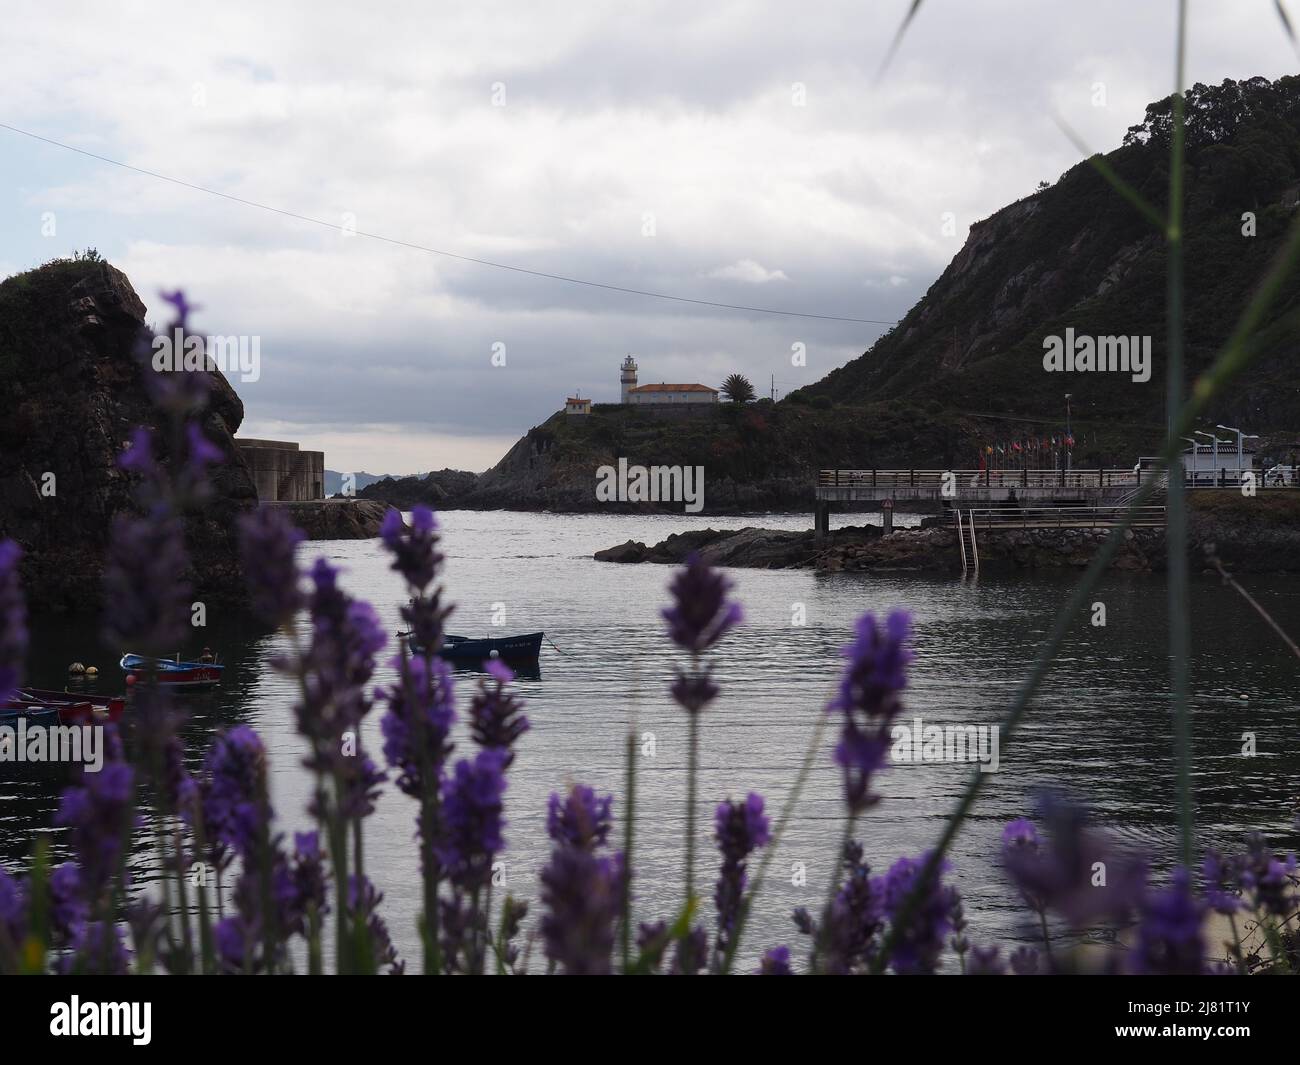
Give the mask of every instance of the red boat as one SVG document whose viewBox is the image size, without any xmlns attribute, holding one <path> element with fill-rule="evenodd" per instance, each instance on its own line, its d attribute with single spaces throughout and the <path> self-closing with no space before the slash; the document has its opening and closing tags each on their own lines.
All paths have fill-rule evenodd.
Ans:
<svg viewBox="0 0 1300 1065">
<path fill-rule="evenodd" d="M 203 690 L 215 687 L 219 684 L 225 667 L 215 661 L 181 661 L 178 654 L 175 660 L 150 658 L 129 652 L 123 656 L 119 663 L 126 676 L 128 688 L 144 680 L 152 680 L 161 685 L 178 691 Z"/>
<path fill-rule="evenodd" d="M 125 699 L 121 696 L 103 696 L 29 688 L 19 690 L 10 702 L 11 706 L 26 708 L 46 707 L 57 710 L 60 724 L 72 725 L 116 723 L 122 715 L 125 707 Z"/>
</svg>

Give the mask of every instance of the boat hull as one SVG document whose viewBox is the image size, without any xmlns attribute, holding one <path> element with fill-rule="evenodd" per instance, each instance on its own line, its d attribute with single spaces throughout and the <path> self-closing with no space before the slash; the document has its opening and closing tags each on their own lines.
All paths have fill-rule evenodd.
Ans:
<svg viewBox="0 0 1300 1065">
<path fill-rule="evenodd" d="M 499 638 L 477 639 L 449 636 L 438 653 L 440 657 L 457 665 L 478 666 L 492 660 L 500 660 L 508 664 L 537 662 L 544 633 L 539 632 Z M 411 644 L 412 653 L 421 654 L 424 650 L 417 645 Z"/>
<path fill-rule="evenodd" d="M 23 688 L 17 693 L 16 698 L 32 704 L 38 704 L 57 708 L 61 724 L 96 724 L 115 723 L 120 719 L 125 708 L 125 698 L 121 696 L 103 696 L 29 688 Z"/>
<path fill-rule="evenodd" d="M 129 654 L 123 656 L 119 664 L 127 675 L 128 683 L 136 683 L 148 680 L 152 676 L 158 684 L 178 691 L 192 691 L 210 689 L 220 683 L 224 667 L 213 663 L 202 663 L 166 660 L 152 660 L 139 655 Z"/>
</svg>

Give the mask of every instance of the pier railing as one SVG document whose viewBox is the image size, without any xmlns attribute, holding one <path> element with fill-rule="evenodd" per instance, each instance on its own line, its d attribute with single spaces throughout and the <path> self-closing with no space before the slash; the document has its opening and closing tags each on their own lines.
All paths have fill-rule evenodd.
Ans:
<svg viewBox="0 0 1300 1065">
<path fill-rule="evenodd" d="M 943 486 L 948 478 L 955 478 L 957 487 L 984 488 L 1087 488 L 1138 487 L 1143 476 L 1150 478 L 1150 473 L 1139 474 L 1131 469 L 1094 468 L 1069 470 L 1024 470 L 842 469 L 820 470 L 818 478 L 818 487 L 922 488 Z"/>
<path fill-rule="evenodd" d="M 1129 469 L 1105 468 L 1075 469 L 1069 471 L 1052 469 L 988 470 L 880 469 L 825 469 L 819 471 L 817 486 L 853 488 L 942 488 L 949 477 L 954 478 L 956 488 L 1100 489 L 1126 487 L 1136 488 L 1155 477 L 1161 486 L 1167 484 L 1167 475 L 1144 469 L 1140 472 Z M 1189 488 L 1235 488 L 1241 485 L 1241 475 L 1236 469 L 1223 468 L 1218 474 L 1205 470 L 1185 472 L 1184 483 Z M 1283 478 L 1269 478 L 1256 469 L 1256 488 L 1300 487 L 1295 473 Z"/>
<path fill-rule="evenodd" d="M 967 511 L 968 526 L 980 530 L 1057 528 L 1075 529 L 1112 527 L 1128 508 L 1122 506 L 1092 507 L 991 508 L 975 508 Z M 1165 506 L 1144 506 L 1131 509 L 1134 515 L 1130 527 L 1141 528 L 1163 527 L 1166 523 Z"/>
</svg>

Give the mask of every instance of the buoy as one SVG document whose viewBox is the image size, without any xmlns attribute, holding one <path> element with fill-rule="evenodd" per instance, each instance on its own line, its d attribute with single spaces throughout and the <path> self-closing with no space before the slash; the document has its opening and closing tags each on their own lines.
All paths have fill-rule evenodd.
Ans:
<svg viewBox="0 0 1300 1065">
<path fill-rule="evenodd" d="M 68 671 L 71 674 L 83 674 L 86 672 L 85 667 L 81 662 L 74 662 L 69 666 Z"/>
<path fill-rule="evenodd" d="M 85 668 L 85 674 L 88 676 L 97 676 L 99 672 L 98 668 L 92 665 Z"/>
</svg>

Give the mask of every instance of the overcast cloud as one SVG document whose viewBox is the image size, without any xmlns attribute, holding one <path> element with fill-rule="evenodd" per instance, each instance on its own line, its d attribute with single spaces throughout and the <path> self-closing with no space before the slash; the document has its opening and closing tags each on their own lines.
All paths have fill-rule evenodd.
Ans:
<svg viewBox="0 0 1300 1065">
<path fill-rule="evenodd" d="M 244 3 L 210 5 L 7 3 L 0 69 L 0 121 L 153 171 L 334 223 L 456 253 L 610 284 L 723 302 L 893 322 L 923 294 L 964 240 L 969 224 L 1063 173 L 1078 157 L 1052 121 L 1059 113 L 1097 149 L 1111 149 L 1172 82 L 1174 2 L 927 0 L 881 85 L 873 78 L 908 1 L 801 3 Z M 390 472 L 491 466 L 517 437 L 561 407 L 566 393 L 614 401 L 623 354 L 636 353 L 643 381 L 719 381 L 733 370 L 782 395 L 862 353 L 886 326 L 730 312 L 627 295 L 478 266 L 267 213 L 132 173 L 0 129 L 0 276 L 91 245 L 127 272 L 155 320 L 166 319 L 158 290 L 183 286 L 200 305 L 199 331 L 261 337 L 262 379 L 236 385 L 246 404 L 245 435 L 282 436 L 324 449 L 330 468 Z M 1191 3 L 1189 81 L 1294 73 L 1297 60 L 1268 0 Z M 807 345 L 807 367 L 790 365 L 794 343 Z M 54 212 L 56 234 L 41 235 L 45 213 Z M 495 344 L 505 345 L 505 367 L 491 365 Z M 944 212 L 956 217 L 956 235 L 943 234 Z"/>
</svg>

